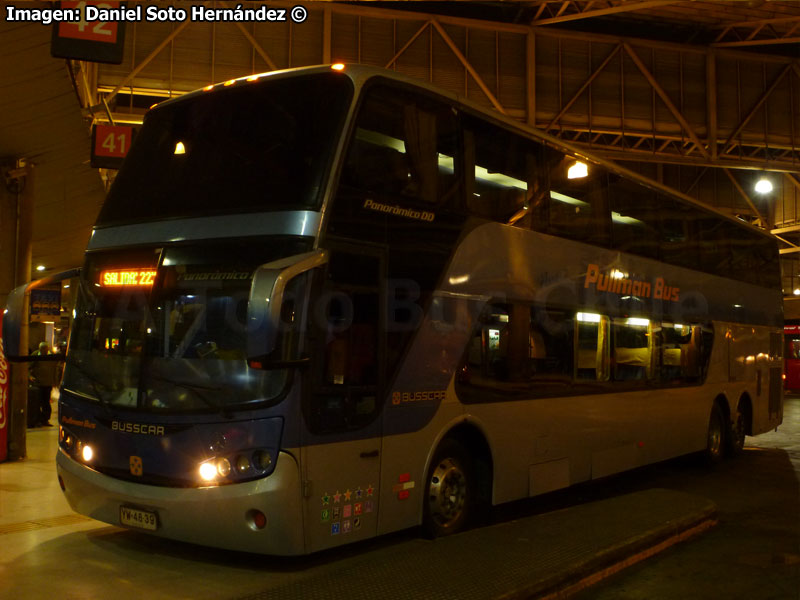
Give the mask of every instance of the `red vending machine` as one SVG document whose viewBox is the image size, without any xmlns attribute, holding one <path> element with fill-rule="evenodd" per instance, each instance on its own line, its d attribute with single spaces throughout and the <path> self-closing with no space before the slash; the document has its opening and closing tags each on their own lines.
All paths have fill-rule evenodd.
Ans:
<svg viewBox="0 0 800 600">
<path fill-rule="evenodd" d="M 2 318 L 0 318 L 0 462 L 7 460 L 8 436 L 8 419 L 9 407 L 10 385 L 10 372 L 9 365 L 4 355 L 2 337 Z"/>
</svg>

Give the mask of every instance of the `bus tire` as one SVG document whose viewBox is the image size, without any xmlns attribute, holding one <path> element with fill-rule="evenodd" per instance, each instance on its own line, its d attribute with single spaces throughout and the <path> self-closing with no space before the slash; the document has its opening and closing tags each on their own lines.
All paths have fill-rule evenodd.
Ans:
<svg viewBox="0 0 800 600">
<path fill-rule="evenodd" d="M 423 526 L 427 534 L 432 537 L 446 536 L 463 530 L 471 518 L 476 499 L 476 484 L 474 464 L 470 455 L 460 443 L 452 439 L 446 438 L 440 444 L 435 453 L 426 479 L 423 512 Z"/>
<path fill-rule="evenodd" d="M 719 463 L 723 459 L 726 445 L 726 435 L 728 428 L 725 423 L 725 418 L 718 404 L 715 402 L 712 407 L 709 422 L 707 436 L 707 445 L 703 455 L 706 463 L 711 464 Z"/>
<path fill-rule="evenodd" d="M 745 438 L 749 425 L 749 408 L 745 399 L 741 399 L 738 404 L 734 422 L 730 422 L 730 427 L 728 432 L 726 448 L 729 456 L 736 456 L 742 452 L 745 442 Z"/>
</svg>

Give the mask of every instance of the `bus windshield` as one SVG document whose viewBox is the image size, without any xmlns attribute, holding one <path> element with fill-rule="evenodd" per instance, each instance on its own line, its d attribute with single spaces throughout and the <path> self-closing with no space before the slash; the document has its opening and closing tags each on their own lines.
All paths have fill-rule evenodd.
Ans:
<svg viewBox="0 0 800 600">
<path fill-rule="evenodd" d="M 105 404 L 132 409 L 173 412 L 218 410 L 279 400 L 287 384 L 288 372 L 285 368 L 250 369 L 246 359 L 247 307 L 253 273 L 260 264 L 307 250 L 309 242 L 296 239 L 275 239 L 258 253 L 251 242 L 246 254 L 238 244 L 210 244 L 159 249 L 130 253 L 105 253 L 88 259 L 79 295 L 63 385 L 66 390 Z M 279 359 L 295 358 L 287 347 Z"/>
<path fill-rule="evenodd" d="M 111 189 L 98 219 L 97 226 L 186 216 L 198 216 L 222 213 L 316 208 L 320 202 L 325 178 L 352 93 L 351 80 L 335 73 L 321 73 L 299 77 L 260 81 L 216 90 L 172 102 L 151 111 Z"/>
</svg>

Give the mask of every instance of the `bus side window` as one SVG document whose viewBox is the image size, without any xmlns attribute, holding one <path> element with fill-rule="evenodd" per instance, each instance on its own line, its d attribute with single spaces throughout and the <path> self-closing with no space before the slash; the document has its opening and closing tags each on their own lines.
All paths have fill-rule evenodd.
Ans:
<svg viewBox="0 0 800 600">
<path fill-rule="evenodd" d="M 548 163 L 553 165 L 548 172 L 550 177 L 546 216 L 546 232 L 560 237 L 607 247 L 609 234 L 608 227 L 607 172 L 596 164 L 588 167 L 587 175 L 579 177 L 570 177 L 570 169 L 576 162 L 575 158 L 550 150 L 548 154 Z"/>
<path fill-rule="evenodd" d="M 661 377 L 662 384 L 673 384 L 698 383 L 703 379 L 708 368 L 713 339 L 713 330 L 710 324 L 692 324 L 670 323 L 664 322 L 662 326 L 662 337 L 663 341 L 662 354 Z"/>
<path fill-rule="evenodd" d="M 531 308 L 527 373 L 533 395 L 540 396 L 567 394 L 573 378 L 573 341 L 574 337 L 572 316 L 567 311 L 539 306 Z"/>
<path fill-rule="evenodd" d="M 659 235 L 659 250 L 661 259 L 671 264 L 693 269 L 697 267 L 698 257 L 698 245 L 694 228 L 695 219 L 697 211 L 691 207 L 676 201 L 662 194 L 658 194 Z"/>
<path fill-rule="evenodd" d="M 608 381 L 609 377 L 609 322 L 608 317 L 594 313 L 578 312 L 576 316 L 575 345 L 576 350 L 575 371 L 575 379 L 579 381 Z"/>
<path fill-rule="evenodd" d="M 392 201 L 405 199 L 433 206 L 454 200 L 459 186 L 457 171 L 458 128 L 456 116 L 449 108 L 421 95 L 380 85 L 369 90 L 357 119 L 341 178 L 341 185 L 375 194 L 374 200 Z"/>
<path fill-rule="evenodd" d="M 525 390 L 524 369 L 528 354 L 528 309 L 523 305 L 492 304 L 487 307 L 476 325 L 465 352 L 465 360 L 459 375 L 459 383 L 474 388 L 504 394 Z"/>
<path fill-rule="evenodd" d="M 469 213 L 478 217 L 528 228 L 534 228 L 532 222 L 533 209 L 546 187 L 545 180 L 546 170 L 543 166 L 544 147 L 539 144 L 509 132 L 502 128 L 481 120 L 465 117 L 465 159 L 467 174 L 466 208 Z"/>
<path fill-rule="evenodd" d="M 653 377 L 654 366 L 653 361 L 655 341 L 652 322 L 648 319 L 638 318 L 629 318 L 625 319 L 615 319 L 613 325 L 613 350 L 612 354 L 613 368 L 613 377 L 615 381 L 647 380 Z"/>
<path fill-rule="evenodd" d="M 312 313 L 314 333 L 315 390 L 308 404 L 309 426 L 316 432 L 321 433 L 354 429 L 369 424 L 378 413 L 378 387 L 382 378 L 381 368 L 383 356 L 380 334 L 381 310 L 381 295 L 378 289 L 380 263 L 376 256 L 338 251 L 332 251 L 327 270 L 327 279 L 316 299 Z"/>
<path fill-rule="evenodd" d="M 651 258 L 659 259 L 659 223 L 658 198 L 655 193 L 646 188 L 613 174 L 609 174 L 609 184 L 608 193 L 610 201 L 612 241 L 612 247 L 617 250 Z"/>
</svg>

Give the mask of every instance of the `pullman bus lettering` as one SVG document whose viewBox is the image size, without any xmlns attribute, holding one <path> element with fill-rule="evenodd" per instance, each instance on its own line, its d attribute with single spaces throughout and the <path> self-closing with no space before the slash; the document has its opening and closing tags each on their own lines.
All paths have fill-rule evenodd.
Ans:
<svg viewBox="0 0 800 600">
<path fill-rule="evenodd" d="M 679 302 L 680 287 L 667 285 L 663 277 L 657 277 L 652 284 L 647 281 L 630 278 L 627 274 L 615 269 L 605 274 L 601 273 L 599 265 L 590 264 L 587 268 L 584 284 L 584 288 L 594 287 L 597 291 L 637 296 L 643 298 L 661 299 L 673 302 Z"/>
</svg>

